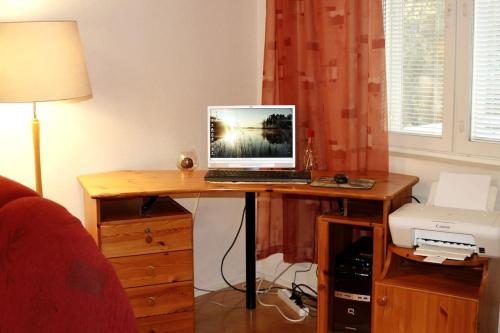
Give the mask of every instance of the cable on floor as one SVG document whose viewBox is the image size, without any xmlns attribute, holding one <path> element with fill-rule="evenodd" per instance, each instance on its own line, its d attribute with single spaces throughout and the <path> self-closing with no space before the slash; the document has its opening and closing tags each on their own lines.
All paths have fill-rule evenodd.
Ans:
<svg viewBox="0 0 500 333">
<path fill-rule="evenodd" d="M 197 290 L 207 292 L 220 292 L 220 290 L 213 290 L 202 288 L 200 288 L 196 286 L 194 286 L 194 289 Z"/>
<path fill-rule="evenodd" d="M 209 300 L 205 301 L 195 302 L 195 305 L 208 304 L 206 303 L 213 304 L 214 304 L 224 308 L 226 308 L 226 305 L 222 304 L 222 303 L 211 300 Z"/>
<path fill-rule="evenodd" d="M 300 288 L 303 287 L 307 289 L 308 289 L 317 296 L 317 291 L 316 291 L 312 288 L 309 286 L 305 284 L 297 284 L 293 283 L 292 285 L 292 289 L 299 289 L 303 294 L 308 295 L 312 297 L 314 296 L 312 295 L 310 295 L 305 292 Z"/>
<path fill-rule="evenodd" d="M 279 278 L 294 265 L 295 265 L 295 263 L 291 263 L 278 275 L 273 279 L 268 287 L 262 289 L 258 288 L 257 289 L 259 292 L 264 293 L 264 294 L 268 292 L 275 287 L 274 286 L 274 285 Z M 289 288 L 285 288 L 277 287 L 277 289 L 287 289 Z"/>
<path fill-rule="evenodd" d="M 309 315 L 309 311 L 306 310 L 306 315 L 303 316 L 298 319 L 291 318 L 284 314 L 278 305 L 265 303 L 261 300 L 258 293 L 257 294 L 257 300 L 260 305 L 266 307 L 272 307 L 277 309 L 277 310 L 283 318 L 290 322 L 295 323 L 301 322 L 305 320 L 305 318 Z M 259 284 L 257 289 L 260 289 L 261 285 L 261 284 L 263 280 L 261 280 Z"/>
</svg>

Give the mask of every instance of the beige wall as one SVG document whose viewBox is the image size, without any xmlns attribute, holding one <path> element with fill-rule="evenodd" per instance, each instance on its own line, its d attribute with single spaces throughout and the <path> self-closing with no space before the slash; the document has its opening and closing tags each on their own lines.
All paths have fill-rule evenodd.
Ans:
<svg viewBox="0 0 500 333">
<path fill-rule="evenodd" d="M 2 0 L 0 4 L 0 21 L 77 19 L 87 59 L 88 68 L 94 95 L 92 99 L 81 103 L 41 103 L 38 108 L 41 125 L 41 148 L 45 196 L 64 205 L 79 218 L 83 218 L 82 193 L 75 178 L 81 174 L 120 169 L 163 169 L 174 168 L 178 151 L 195 148 L 199 155 L 200 167 L 206 167 L 206 106 L 211 105 L 240 104 L 257 104 L 261 72 L 257 68 L 257 6 L 254 0 L 30 0 Z M 197 207 L 197 198 L 181 200 L 187 207 L 193 210 L 198 207 L 195 225 L 195 272 L 199 287 L 222 286 L 218 267 L 223 253 L 230 243 L 239 223 L 242 206 L 241 198 L 220 200 L 202 197 Z M 34 187 L 30 124 L 31 118 L 31 105 L 5 105 L 0 105 L 0 174 Z M 228 276 L 239 280 L 243 277 L 242 244 L 238 243 L 234 252 L 229 256 L 226 269 Z"/>
</svg>

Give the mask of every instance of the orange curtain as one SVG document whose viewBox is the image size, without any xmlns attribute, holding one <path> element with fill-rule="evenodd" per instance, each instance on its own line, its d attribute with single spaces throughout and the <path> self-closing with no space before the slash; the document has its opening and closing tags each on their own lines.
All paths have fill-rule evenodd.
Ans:
<svg viewBox="0 0 500 333">
<path fill-rule="evenodd" d="M 386 120 L 385 69 L 385 46 L 382 9 L 382 0 L 267 0 L 267 6 L 262 104 L 295 104 L 296 110 L 298 166 L 302 166 L 307 130 L 312 129 L 315 133 L 314 142 L 318 169 L 337 171 L 351 171 L 388 170 L 388 150 Z M 266 194 L 258 196 L 257 230 L 257 258 L 263 258 L 282 251 L 286 262 L 315 261 L 315 217 L 324 210 L 330 208 L 330 203 L 312 197 Z"/>
</svg>

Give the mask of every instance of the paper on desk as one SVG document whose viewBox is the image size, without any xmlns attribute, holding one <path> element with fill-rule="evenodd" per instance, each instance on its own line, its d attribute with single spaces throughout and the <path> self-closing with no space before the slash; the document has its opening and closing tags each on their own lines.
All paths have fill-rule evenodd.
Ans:
<svg viewBox="0 0 500 333">
<path fill-rule="evenodd" d="M 426 244 L 421 244 L 423 245 L 418 246 L 414 252 L 414 255 L 429 257 L 437 257 L 447 259 L 463 261 L 473 253 L 473 249 L 464 249 L 451 247 L 430 245 Z"/>
<path fill-rule="evenodd" d="M 444 262 L 446 259 L 445 257 L 435 256 L 428 256 L 422 261 L 427 262 L 428 262 L 440 264 Z"/>
<path fill-rule="evenodd" d="M 468 257 L 467 255 L 463 254 L 456 254 L 444 252 L 435 252 L 423 250 L 418 250 L 418 249 L 413 253 L 416 255 L 430 257 L 437 257 L 454 260 L 463 261 Z"/>
<path fill-rule="evenodd" d="M 441 172 L 439 181 L 437 185 L 434 203 L 435 206 L 481 210 L 486 210 L 489 189 L 491 181 L 491 176 L 486 175 L 460 174 Z"/>
<path fill-rule="evenodd" d="M 423 251 L 427 253 L 440 253 L 444 253 L 462 255 L 469 256 L 473 254 L 475 250 L 468 248 L 460 248 L 444 246 L 439 246 L 427 244 L 422 244 L 416 243 L 418 244 L 418 246 L 415 251 Z"/>
</svg>

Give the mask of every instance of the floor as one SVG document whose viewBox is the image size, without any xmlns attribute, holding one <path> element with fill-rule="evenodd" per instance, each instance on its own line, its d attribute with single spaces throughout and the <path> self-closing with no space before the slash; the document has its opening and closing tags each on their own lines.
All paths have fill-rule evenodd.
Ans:
<svg viewBox="0 0 500 333">
<path fill-rule="evenodd" d="M 258 303 L 255 310 L 247 310 L 245 306 L 245 294 L 237 291 L 229 290 L 226 289 L 221 291 L 200 296 L 195 299 L 195 315 L 196 333 L 217 333 L 221 332 L 230 333 L 234 332 L 243 333 L 278 333 L 282 332 L 291 333 L 312 333 L 316 332 L 316 322 L 315 313 L 313 312 L 301 322 L 293 323 L 286 320 L 280 315 L 276 308 L 263 306 Z M 279 305 L 280 309 L 289 317 L 298 319 L 298 317 L 293 311 L 289 310 L 276 294 L 276 290 L 272 290 L 273 294 L 259 296 L 262 302 L 266 303 Z"/>
</svg>

